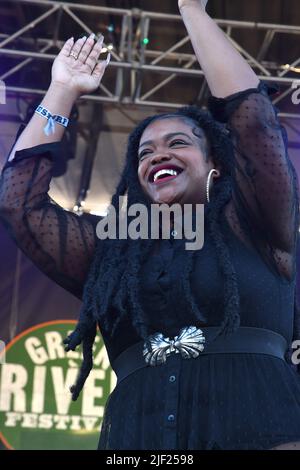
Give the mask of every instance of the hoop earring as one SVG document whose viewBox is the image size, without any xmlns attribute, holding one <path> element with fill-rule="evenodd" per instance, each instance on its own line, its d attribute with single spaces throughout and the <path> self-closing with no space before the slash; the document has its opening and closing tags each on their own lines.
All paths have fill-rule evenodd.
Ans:
<svg viewBox="0 0 300 470">
<path fill-rule="evenodd" d="M 209 193 L 210 185 L 210 181 L 211 177 L 214 172 L 218 174 L 220 173 L 215 169 L 211 169 L 208 176 L 206 186 L 206 191 L 207 201 L 209 204 L 210 200 Z"/>
</svg>

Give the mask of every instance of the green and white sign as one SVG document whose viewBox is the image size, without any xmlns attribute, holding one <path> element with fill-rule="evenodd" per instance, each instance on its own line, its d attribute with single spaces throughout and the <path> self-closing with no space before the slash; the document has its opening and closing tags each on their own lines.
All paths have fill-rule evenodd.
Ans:
<svg viewBox="0 0 300 470">
<path fill-rule="evenodd" d="M 46 322 L 23 332 L 9 343 L 6 348 L 6 362 L 0 365 L 0 438 L 8 449 L 41 449 L 45 450 L 64 449 L 96 449 L 97 447 L 105 403 L 116 382 L 115 375 L 110 366 L 101 336 L 97 335 L 94 347 L 94 367 L 87 380 L 84 388 L 76 402 L 72 402 L 69 387 L 75 382 L 82 359 L 81 350 L 64 352 L 63 339 L 74 329 L 76 322 L 68 320 Z"/>
</svg>

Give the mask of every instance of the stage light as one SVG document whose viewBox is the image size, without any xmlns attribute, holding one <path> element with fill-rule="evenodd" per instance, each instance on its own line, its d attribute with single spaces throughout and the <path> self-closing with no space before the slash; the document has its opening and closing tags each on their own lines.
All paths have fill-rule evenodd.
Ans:
<svg viewBox="0 0 300 470">
<path fill-rule="evenodd" d="M 114 32 L 114 25 L 112 24 L 110 24 L 107 28 L 109 32 Z"/>
<path fill-rule="evenodd" d="M 114 48 L 113 44 L 110 44 L 107 46 L 108 50 L 112 50 Z"/>
<path fill-rule="evenodd" d="M 149 43 L 149 38 L 144 38 L 142 41 L 142 42 L 144 45 L 148 45 Z"/>
</svg>

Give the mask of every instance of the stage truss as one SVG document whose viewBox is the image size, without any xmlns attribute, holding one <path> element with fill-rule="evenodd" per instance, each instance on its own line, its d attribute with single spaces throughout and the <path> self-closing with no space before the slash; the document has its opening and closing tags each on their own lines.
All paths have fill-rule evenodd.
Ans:
<svg viewBox="0 0 300 470">
<path fill-rule="evenodd" d="M 134 9 L 130 10 L 46 0 L 10 0 L 10 4 L 30 5 L 36 13 L 36 18 L 9 36 L 4 34 L 0 34 L 0 55 L 17 58 L 19 62 L 0 76 L 4 82 L 32 61 L 54 61 L 55 55 L 46 52 L 56 46 L 58 51 L 67 38 L 63 37 L 63 22 L 67 20 L 75 23 L 87 34 L 92 33 L 91 24 L 96 15 L 117 19 L 121 24 L 118 44 L 114 44 L 110 66 L 114 73 L 114 79 L 109 87 L 101 83 L 99 92 L 85 96 L 81 99 L 105 103 L 117 103 L 125 105 L 147 106 L 170 109 L 187 104 L 183 102 L 173 102 L 165 100 L 154 101 L 153 95 L 171 84 L 176 88 L 176 79 L 183 76 L 191 77 L 195 82 L 195 90 L 200 90 L 195 100 L 199 104 L 206 93 L 207 86 L 194 54 L 179 51 L 190 41 L 184 28 L 180 28 L 182 21 L 180 15 L 151 12 Z M 300 26 L 295 26 L 224 20 L 220 19 L 216 21 L 222 27 L 232 43 L 249 62 L 261 79 L 271 84 L 275 82 L 280 85 L 281 92 L 274 100 L 274 104 L 278 104 L 285 98 L 293 93 L 296 79 L 295 71 L 300 71 L 297 67 L 300 63 L 300 58 L 296 57 L 292 64 L 283 64 L 268 62 L 265 58 L 275 38 L 280 34 L 296 35 L 295 40 L 300 41 Z M 151 40 L 148 45 L 142 41 L 150 35 L 152 26 L 163 35 L 166 24 L 177 32 L 183 31 L 182 37 L 164 50 L 151 50 Z M 264 39 L 258 54 L 255 58 L 240 44 L 232 38 L 233 32 L 240 29 L 248 30 L 249 34 L 259 31 L 264 32 Z M 31 51 L 31 41 L 27 34 L 54 15 L 56 19 L 52 38 L 38 37 L 35 41 L 38 51 Z M 44 95 L 45 90 L 27 86 L 25 82 L 21 87 L 7 86 L 7 93 Z M 158 76 L 154 84 L 145 91 L 143 84 L 147 72 Z M 281 117 L 298 119 L 300 117 L 295 106 L 295 112 L 280 113 Z M 91 23 L 86 19 L 91 15 Z"/>
</svg>

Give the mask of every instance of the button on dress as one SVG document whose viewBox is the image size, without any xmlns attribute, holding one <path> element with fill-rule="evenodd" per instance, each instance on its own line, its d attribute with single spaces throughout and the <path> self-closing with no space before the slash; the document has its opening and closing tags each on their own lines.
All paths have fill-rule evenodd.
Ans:
<svg viewBox="0 0 300 470">
<path fill-rule="evenodd" d="M 98 449 L 122 450 L 145 449 L 149 450 L 268 449 L 280 444 L 300 440 L 300 373 L 289 361 L 266 355 L 249 353 L 204 354 L 195 359 L 184 359 L 178 354 L 171 354 L 164 365 L 139 369 L 121 381 L 107 399 Z M 225 207 L 220 227 L 237 274 L 240 302 L 241 325 L 268 329 L 280 334 L 291 344 L 294 332 L 294 305 L 296 278 L 296 249 L 288 251 L 287 247 L 296 247 L 298 223 L 298 189 L 295 171 L 286 152 L 286 140 L 269 97 L 272 90 L 261 82 L 258 87 L 221 99 L 212 97 L 208 105 L 215 118 L 224 124 L 224 130 L 230 134 L 234 148 L 235 166 L 233 196 Z M 97 242 L 95 228 L 100 218 L 86 214 L 79 216 L 63 209 L 50 198 L 48 193 L 54 159 L 59 157 L 60 144 L 56 142 L 18 151 L 13 162 L 7 162 L 2 171 L 0 183 L 0 217 L 22 251 L 54 281 L 81 299 L 84 285 Z M 141 304 L 148 320 L 149 334 L 160 332 L 169 337 L 175 337 L 184 326 L 219 326 L 224 316 L 223 281 L 213 241 L 205 224 L 204 245 L 195 254 L 190 278 L 191 288 L 198 307 L 206 319 L 205 325 L 195 318 L 179 279 L 185 255 L 185 240 L 176 239 L 173 232 L 169 240 L 158 240 L 154 251 L 140 268 Z M 127 348 L 141 340 L 133 326 L 129 312 L 121 320 L 112 337 L 102 332 L 111 364 Z"/>
</svg>

